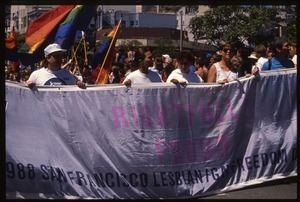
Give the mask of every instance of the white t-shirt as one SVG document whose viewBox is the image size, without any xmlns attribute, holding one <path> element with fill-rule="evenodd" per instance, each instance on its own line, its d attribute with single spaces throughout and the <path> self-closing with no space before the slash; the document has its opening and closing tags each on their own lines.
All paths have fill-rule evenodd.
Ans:
<svg viewBox="0 0 300 202">
<path fill-rule="evenodd" d="M 140 72 L 140 70 L 135 70 L 128 75 L 123 82 L 123 84 L 129 79 L 131 80 L 131 84 L 136 83 L 147 83 L 158 82 L 162 82 L 162 80 L 159 74 L 156 72 L 149 70 L 148 69 L 148 74 L 143 74 L 145 73 Z"/>
<path fill-rule="evenodd" d="M 178 69 L 176 69 L 172 71 L 172 72 L 168 77 L 166 82 L 169 83 L 170 83 L 172 79 L 176 79 L 180 82 L 193 83 L 202 83 L 203 81 L 201 77 L 194 72 L 191 71 L 187 74 L 180 71 L 182 70 Z"/>
<path fill-rule="evenodd" d="M 220 66 L 219 62 L 215 63 L 214 62 L 214 66 L 216 67 L 216 81 L 218 84 L 218 81 L 224 81 L 222 80 L 227 79 L 229 81 L 233 81 L 238 78 L 238 76 L 237 72 L 227 71 L 223 70 Z"/>
<path fill-rule="evenodd" d="M 297 55 L 295 54 L 292 59 L 293 62 L 296 66 L 297 64 Z"/>
<path fill-rule="evenodd" d="M 263 64 L 269 60 L 265 57 L 260 57 L 256 63 L 256 67 L 258 67 L 259 71 L 261 71 Z"/>
<path fill-rule="evenodd" d="M 64 85 L 75 85 L 75 81 L 76 81 L 75 77 L 69 70 L 65 69 L 61 69 L 57 71 L 52 71 L 43 67 L 44 68 L 42 68 L 31 73 L 31 74 L 28 80 L 29 81 L 36 83 L 36 86 L 42 86 L 47 85 L 51 86 Z"/>
</svg>

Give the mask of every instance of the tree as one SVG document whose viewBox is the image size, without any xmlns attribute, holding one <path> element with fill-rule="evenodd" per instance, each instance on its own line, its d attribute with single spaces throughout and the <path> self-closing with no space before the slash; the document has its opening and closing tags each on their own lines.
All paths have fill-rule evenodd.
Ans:
<svg viewBox="0 0 300 202">
<path fill-rule="evenodd" d="M 201 39 L 206 39 L 209 44 L 218 47 L 221 43 L 226 42 L 230 42 L 233 46 L 238 47 L 242 47 L 246 45 L 244 44 L 254 45 L 260 37 L 261 33 L 261 27 L 276 18 L 277 9 L 272 8 L 268 8 L 260 6 L 225 6 L 223 5 L 214 7 L 209 10 L 202 16 L 198 16 L 191 19 L 189 26 L 193 35 L 194 35 L 194 40 L 197 41 Z"/>
</svg>

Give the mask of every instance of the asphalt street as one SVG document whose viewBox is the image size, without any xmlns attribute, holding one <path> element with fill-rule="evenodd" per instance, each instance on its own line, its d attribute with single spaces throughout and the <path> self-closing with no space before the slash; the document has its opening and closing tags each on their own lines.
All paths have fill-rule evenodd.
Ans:
<svg viewBox="0 0 300 202">
<path fill-rule="evenodd" d="M 298 201 L 299 201 L 299 194 L 297 191 L 298 177 L 288 177 L 290 178 L 281 179 L 263 183 L 262 184 L 250 186 L 242 189 L 228 192 L 209 196 L 201 197 L 197 199 L 294 199 Z"/>
</svg>

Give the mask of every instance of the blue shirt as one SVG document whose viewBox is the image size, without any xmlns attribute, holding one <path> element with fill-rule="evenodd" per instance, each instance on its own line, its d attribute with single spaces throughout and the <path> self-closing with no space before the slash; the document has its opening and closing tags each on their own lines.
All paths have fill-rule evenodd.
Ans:
<svg viewBox="0 0 300 202">
<path fill-rule="evenodd" d="M 274 57 L 272 57 L 271 60 L 271 69 L 269 70 L 278 70 L 280 68 L 292 68 L 294 67 L 294 63 L 289 59 L 287 58 L 281 61 L 278 60 Z M 269 61 L 268 61 L 264 63 L 261 69 L 263 71 L 268 70 L 269 65 Z"/>
</svg>

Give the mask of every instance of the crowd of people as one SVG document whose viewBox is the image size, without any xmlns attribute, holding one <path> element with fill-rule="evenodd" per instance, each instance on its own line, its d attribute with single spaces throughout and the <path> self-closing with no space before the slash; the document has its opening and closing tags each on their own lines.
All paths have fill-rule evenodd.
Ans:
<svg viewBox="0 0 300 202">
<path fill-rule="evenodd" d="M 261 45 L 257 45 L 249 55 L 248 49 L 242 48 L 234 51 L 229 43 L 225 43 L 220 45 L 217 52 L 213 54 L 195 55 L 189 51 L 181 51 L 176 55 L 163 54 L 160 56 L 154 56 L 149 48 L 143 49 L 135 49 L 131 47 L 126 50 L 117 50 L 112 62 L 109 76 L 107 84 L 120 84 L 129 85 L 137 83 L 150 83 L 154 82 L 179 84 L 184 85 L 188 83 L 217 83 L 222 84 L 230 82 L 240 77 L 247 77 L 258 74 L 260 71 L 273 70 L 277 70 L 283 68 L 297 68 L 296 43 L 289 44 L 286 40 L 280 38 L 268 47 Z M 34 68 L 28 67 L 24 67 L 19 64 L 12 63 L 6 66 L 6 79 L 27 84 L 31 89 L 33 86 L 54 85 L 76 85 L 81 88 L 87 85 L 95 84 L 92 78 L 92 70 L 88 60 L 75 61 L 71 59 L 67 61 L 64 57 L 66 50 L 61 48 L 58 44 L 51 44 L 44 49 L 45 59 Z"/>
</svg>

